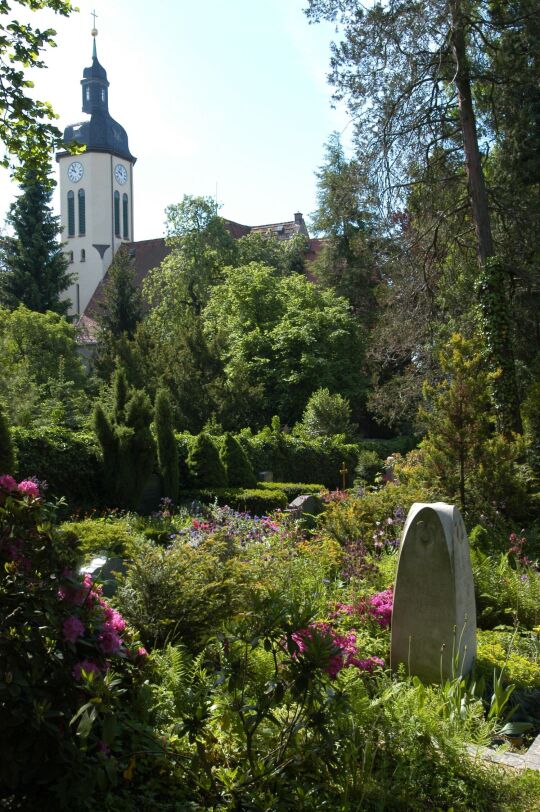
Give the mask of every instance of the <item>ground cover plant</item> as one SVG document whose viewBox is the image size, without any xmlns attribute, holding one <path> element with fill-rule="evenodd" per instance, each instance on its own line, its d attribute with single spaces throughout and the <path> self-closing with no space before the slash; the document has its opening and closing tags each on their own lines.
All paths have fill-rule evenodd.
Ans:
<svg viewBox="0 0 540 812">
<path fill-rule="evenodd" d="M 410 499 L 429 496 L 397 481 L 366 490 L 361 497 L 344 491 L 325 494 L 326 510 L 310 533 L 286 514 L 256 516 L 216 504 L 178 509 L 167 499 L 152 517 L 124 513 L 67 522 L 57 531 L 51 514 L 49 532 L 72 563 L 106 550 L 123 556 L 128 569 L 115 594 L 111 616 L 123 627 L 119 651 L 108 656 L 109 672 L 90 673 L 84 691 L 76 688 L 72 707 L 64 708 L 74 776 L 81 780 L 83 763 L 89 804 L 98 801 L 104 809 L 126 810 L 136 801 L 141 809 L 341 809 L 350 810 L 453 808 L 462 810 L 537 809 L 540 785 L 535 775 L 511 776 L 479 760 L 471 762 L 466 743 L 487 744 L 511 722 L 534 724 L 532 698 L 537 690 L 538 630 L 526 623 L 480 636 L 478 673 L 466 683 L 457 679 L 441 686 L 427 686 L 401 672 L 392 676 L 388 669 L 389 629 L 397 548 Z M 88 659 L 100 664 L 100 628 L 89 621 L 93 608 L 77 604 L 76 615 L 85 632 L 72 619 L 66 628 L 74 643 L 64 638 L 62 613 L 70 607 L 57 597 L 60 580 L 32 599 L 53 604 L 60 647 L 84 651 Z M 74 795 L 71 784 L 52 770 L 40 786 L 42 808 L 68 808 Z M 3 492 L 4 510 L 45 511 L 44 498 L 25 496 L 9 478 Z M 515 560 L 525 556 L 518 536 L 506 558 L 508 569 L 520 568 L 515 590 L 530 588 L 520 576 L 539 577 L 532 563 Z M 25 712 L 36 729 L 54 737 L 58 730 L 35 716 L 35 702 Z M 149 653 L 133 660 L 122 654 L 128 635 Z M 4 801 L 26 800 L 27 786 L 3 787 Z M 11 558 L 7 585 L 20 566 L 12 549 L 2 545 L 4 558 Z M 503 700 L 492 702 L 493 670 L 500 679 Z M 62 671 L 62 680 L 77 686 L 72 664 Z M 113 709 L 119 727 L 108 733 L 106 720 Z M 77 590 L 86 582 L 74 575 L 65 586 Z M 89 582 L 89 592 L 101 607 L 98 587 Z M 75 733 L 79 724 L 90 728 L 86 739 Z M 39 674 L 53 668 L 47 660 Z M 87 717 L 97 707 L 95 720 Z"/>
</svg>

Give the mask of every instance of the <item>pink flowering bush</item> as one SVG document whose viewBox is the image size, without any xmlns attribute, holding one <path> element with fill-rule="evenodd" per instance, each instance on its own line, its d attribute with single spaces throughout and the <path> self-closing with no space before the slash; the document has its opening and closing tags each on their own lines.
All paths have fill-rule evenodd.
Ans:
<svg viewBox="0 0 540 812">
<path fill-rule="evenodd" d="M 393 590 L 391 587 L 381 592 L 376 593 L 368 598 L 362 598 L 353 604 L 338 602 L 335 607 L 334 618 L 343 615 L 366 619 L 373 619 L 380 628 L 385 629 L 390 628 L 393 605 Z"/>
<path fill-rule="evenodd" d="M 57 530 L 55 506 L 46 501 L 38 482 L 31 480 L 16 481 L 9 474 L 0 475 L 0 731 L 0 790 L 25 799 L 26 808 L 43 808 L 43 797 L 74 797 L 77 784 L 113 786 L 118 772 L 126 768 L 124 752 L 145 746 L 133 744 L 143 727 L 135 716 L 129 698 L 137 684 L 139 667 L 147 654 L 132 637 L 121 614 L 106 602 L 90 575 L 77 575 L 77 541 L 73 535 Z M 82 799 L 77 791 L 77 810 L 96 808 L 91 790 Z M 106 764 L 100 742 L 106 746 L 108 755 Z M 65 808 L 60 802 L 54 808 Z"/>
<path fill-rule="evenodd" d="M 335 678 L 343 668 L 354 667 L 364 671 L 372 672 L 376 667 L 384 667 L 384 662 L 381 658 L 375 657 L 360 658 L 358 655 L 356 634 L 353 630 L 341 635 L 328 623 L 318 621 L 290 635 L 298 650 L 292 652 L 292 658 L 294 659 L 300 656 L 310 660 L 313 665 L 327 673 L 331 678 Z"/>
</svg>

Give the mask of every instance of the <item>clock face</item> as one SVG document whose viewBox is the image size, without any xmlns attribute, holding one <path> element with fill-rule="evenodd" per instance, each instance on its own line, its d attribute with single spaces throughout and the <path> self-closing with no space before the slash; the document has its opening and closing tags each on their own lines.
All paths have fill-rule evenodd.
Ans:
<svg viewBox="0 0 540 812">
<path fill-rule="evenodd" d="M 114 170 L 114 174 L 116 179 L 119 184 L 124 185 L 128 179 L 128 175 L 127 171 L 123 165 L 117 164 Z"/>
<path fill-rule="evenodd" d="M 71 182 L 75 183 L 79 182 L 82 178 L 84 173 L 84 169 L 82 164 L 78 161 L 74 161 L 69 165 L 67 175 L 68 173 L 68 178 Z"/>
</svg>

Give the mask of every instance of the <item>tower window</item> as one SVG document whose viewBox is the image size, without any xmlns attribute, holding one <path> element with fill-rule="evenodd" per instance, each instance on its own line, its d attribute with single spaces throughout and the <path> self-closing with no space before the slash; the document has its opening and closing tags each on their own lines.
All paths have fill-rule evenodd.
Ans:
<svg viewBox="0 0 540 812">
<path fill-rule="evenodd" d="M 66 252 L 66 255 L 68 263 L 71 264 L 74 262 L 74 256 L 73 251 L 68 251 L 70 252 Z"/>
<path fill-rule="evenodd" d="M 105 102 L 105 90 L 103 87 L 101 90 L 101 98 L 102 102 Z"/>
<path fill-rule="evenodd" d="M 85 193 L 84 189 L 79 189 L 78 194 L 78 207 L 79 229 L 79 235 L 85 235 Z"/>
<path fill-rule="evenodd" d="M 114 193 L 114 232 L 116 237 L 121 237 L 120 226 L 120 195 L 117 189 Z"/>
<path fill-rule="evenodd" d="M 128 195 L 124 192 L 122 199 L 122 204 L 123 226 L 123 239 L 129 239 L 128 218 Z"/>
<path fill-rule="evenodd" d="M 84 263 L 86 258 L 85 253 L 85 249 L 81 249 L 80 260 L 81 264 L 83 261 Z"/>
<path fill-rule="evenodd" d="M 85 89 L 86 101 L 88 102 L 90 99 L 90 88 L 87 86 Z"/>
<path fill-rule="evenodd" d="M 75 208 L 74 193 L 70 190 L 67 195 L 68 215 L 68 237 L 72 237 L 75 236 Z"/>
</svg>

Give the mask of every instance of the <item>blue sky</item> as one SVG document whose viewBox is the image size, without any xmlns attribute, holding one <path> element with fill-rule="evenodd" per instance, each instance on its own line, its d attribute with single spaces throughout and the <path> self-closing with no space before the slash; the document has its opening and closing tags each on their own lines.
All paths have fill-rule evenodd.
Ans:
<svg viewBox="0 0 540 812">
<path fill-rule="evenodd" d="M 52 103 L 59 116 L 59 127 L 82 120 L 80 82 L 83 68 L 91 63 L 91 10 L 97 10 L 98 58 L 109 74 L 109 112 L 127 129 L 131 152 L 138 158 L 134 174 L 135 239 L 145 239 L 163 235 L 165 206 L 180 201 L 184 194 L 217 195 L 223 216 L 251 225 L 291 219 L 296 210 L 308 215 L 316 208 L 316 169 L 323 163 L 324 144 L 332 130 L 342 131 L 345 145 L 351 131 L 345 110 L 331 108 L 331 90 L 326 81 L 332 25 L 309 25 L 303 11 L 306 0 L 154 0 L 153 4 L 139 0 L 78 0 L 80 12 L 65 20 L 43 11 L 30 16 L 34 22 L 57 29 L 57 47 L 46 54 L 47 71 L 34 72 L 35 95 Z M 0 218 L 4 215 L 16 191 L 5 174 L 0 177 Z"/>
</svg>

